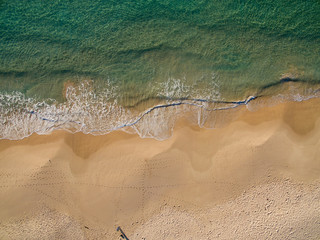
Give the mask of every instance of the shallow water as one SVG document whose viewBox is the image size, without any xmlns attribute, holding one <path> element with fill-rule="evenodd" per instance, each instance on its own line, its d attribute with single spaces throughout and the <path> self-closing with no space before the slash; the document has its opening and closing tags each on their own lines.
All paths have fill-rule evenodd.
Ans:
<svg viewBox="0 0 320 240">
<path fill-rule="evenodd" d="M 149 136 L 161 139 L 166 138 L 177 116 L 191 111 L 196 116 L 198 125 L 205 125 L 208 110 L 230 108 L 240 105 L 252 96 L 277 96 L 275 102 L 282 99 L 301 100 L 317 96 L 320 77 L 320 1 L 186 1 L 27 1 L 0 1 L 0 45 L 1 137 L 15 139 L 27 136 L 33 132 L 44 133 L 59 128 L 101 134 L 132 125 L 143 119 L 143 127 L 132 127 L 142 136 Z M 289 83 L 281 84 L 280 79 L 287 79 Z M 155 130 L 155 125 L 162 125 L 160 129 Z"/>
</svg>

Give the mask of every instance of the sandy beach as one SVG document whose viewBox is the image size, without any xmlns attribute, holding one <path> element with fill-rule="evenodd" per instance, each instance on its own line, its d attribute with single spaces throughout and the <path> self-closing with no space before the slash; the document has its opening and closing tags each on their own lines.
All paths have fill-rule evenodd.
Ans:
<svg viewBox="0 0 320 240">
<path fill-rule="evenodd" d="M 145 139 L 119 131 L 103 136 L 95 136 L 78 133 L 74 134 L 63 131 L 56 131 L 49 135 L 33 135 L 20 141 L 0 140 L 0 239 L 120 239 L 120 233 L 116 230 L 119 225 L 130 240 L 139 239 L 320 239 L 320 99 L 312 99 L 307 101 L 282 103 L 276 105 L 261 107 L 255 111 L 250 111 L 244 106 L 240 109 L 236 119 L 218 129 L 207 129 L 196 127 L 182 119 L 176 125 L 173 136 L 169 140 L 159 141 L 152 139 Z"/>
</svg>

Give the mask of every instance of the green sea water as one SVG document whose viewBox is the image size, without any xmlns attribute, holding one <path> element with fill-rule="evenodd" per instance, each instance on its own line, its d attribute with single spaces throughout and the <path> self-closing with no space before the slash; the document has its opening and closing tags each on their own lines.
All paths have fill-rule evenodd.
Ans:
<svg viewBox="0 0 320 240">
<path fill-rule="evenodd" d="M 87 105 L 111 101 L 124 108 L 122 112 L 135 107 L 142 111 L 164 100 L 202 99 L 208 101 L 238 101 L 257 95 L 270 86 L 276 86 L 283 78 L 309 85 L 317 85 L 320 81 L 320 0 L 299 1 L 295 0 L 233 0 L 218 1 L 214 0 L 190 0 L 186 1 L 166 0 L 103 1 L 55 0 L 1 0 L 0 5 L 0 92 L 7 95 L 2 98 L 2 109 L 14 106 L 15 110 L 1 112 L 4 125 L 13 117 L 13 112 L 35 112 L 35 102 L 45 101 L 46 106 L 55 101 L 56 106 L 67 101 L 65 85 L 78 86 L 87 81 L 91 82 L 84 87 L 86 92 L 95 96 L 83 98 Z M 20 96 L 10 105 L 8 101 L 8 95 L 14 92 Z M 141 102 L 149 103 L 138 108 Z M 84 94 L 76 91 L 74 95 Z"/>
</svg>

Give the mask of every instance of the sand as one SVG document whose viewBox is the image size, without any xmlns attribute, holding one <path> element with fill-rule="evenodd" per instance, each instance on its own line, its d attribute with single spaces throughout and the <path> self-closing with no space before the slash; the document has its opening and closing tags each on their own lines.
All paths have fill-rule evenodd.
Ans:
<svg viewBox="0 0 320 240">
<path fill-rule="evenodd" d="M 312 99 L 304 102 L 292 102 L 262 107 L 250 113 L 245 106 L 239 112 L 235 120 L 218 129 L 205 129 L 193 126 L 183 119 L 176 125 L 173 137 L 164 141 L 145 139 L 119 131 L 103 136 L 95 136 L 57 131 L 47 136 L 34 135 L 19 141 L 0 140 L 0 239 L 120 239 L 120 234 L 116 230 L 120 225 L 130 240 L 137 239 L 320 239 L 320 99 Z"/>
</svg>

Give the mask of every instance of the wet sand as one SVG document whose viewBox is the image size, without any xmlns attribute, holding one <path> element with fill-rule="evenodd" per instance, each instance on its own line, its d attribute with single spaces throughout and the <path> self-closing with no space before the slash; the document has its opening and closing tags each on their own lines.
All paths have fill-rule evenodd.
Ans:
<svg viewBox="0 0 320 240">
<path fill-rule="evenodd" d="M 312 99 L 307 101 L 283 103 L 268 107 L 262 107 L 250 113 L 244 105 L 239 111 L 235 120 L 218 129 L 205 129 L 193 126 L 182 118 L 176 126 L 172 137 L 164 141 L 145 139 L 119 131 L 103 136 L 95 136 L 57 131 L 47 136 L 34 135 L 19 141 L 0 140 L 0 239 L 120 239 L 120 234 L 116 230 L 119 225 L 130 239 L 320 239 L 320 99 Z"/>
</svg>

